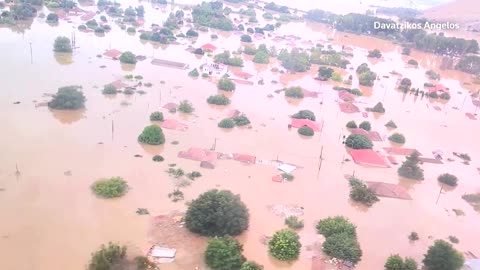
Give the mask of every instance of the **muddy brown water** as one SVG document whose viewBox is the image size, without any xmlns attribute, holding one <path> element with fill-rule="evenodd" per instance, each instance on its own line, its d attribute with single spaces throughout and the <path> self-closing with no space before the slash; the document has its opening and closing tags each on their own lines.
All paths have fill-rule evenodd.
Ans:
<svg viewBox="0 0 480 270">
<path fill-rule="evenodd" d="M 310 23 L 293 23 L 283 26 L 278 33 L 300 35 L 314 41 L 332 37 L 334 46 L 348 45 L 354 48 L 353 67 L 367 61 L 367 51 L 378 47 L 385 57 L 370 67 L 383 77 L 371 88 L 362 88 L 367 95 L 358 106 L 362 109 L 382 100 L 388 113 L 375 119 L 370 115 L 373 127 L 383 135 L 391 133 L 383 125 L 393 119 L 407 139 L 405 147 L 417 148 L 428 157 L 433 149 L 441 149 L 450 157 L 452 151 L 469 153 L 473 161 L 469 167 L 457 160 L 443 165 L 425 164 L 425 181 L 419 182 L 398 178 L 395 167 L 384 169 L 364 167 L 342 161 L 346 156 L 340 137 L 348 135 L 344 125 L 349 120 L 363 121 L 361 114 L 346 115 L 340 112 L 336 103 L 337 93 L 331 89 L 333 84 L 313 80 L 317 67 L 304 74 L 283 74 L 271 72 L 278 64 L 275 60 L 266 66 L 246 62 L 243 70 L 254 75 L 252 82 L 264 78 L 265 86 L 237 85 L 237 91 L 231 94 L 232 104 L 223 110 L 206 104 L 207 96 L 218 93 L 213 80 L 187 78 L 186 71 L 150 65 L 150 58 L 155 57 L 185 62 L 195 67 L 203 62 L 184 50 L 189 43 L 197 47 L 209 42 L 222 49 L 236 50 L 241 45 L 237 36 L 220 35 L 219 41 L 210 41 L 210 32 L 183 45 L 162 47 L 140 42 L 137 35 L 128 35 L 117 27 L 103 37 L 75 31 L 79 21 L 74 18 L 72 25 L 63 21 L 54 28 L 36 18 L 27 30 L 0 28 L 0 51 L 4 64 L 1 68 L 2 86 L 0 94 L 2 137 L 0 141 L 0 204 L 0 237 L 1 269 L 84 269 L 92 251 L 109 241 L 127 244 L 132 255 L 139 254 L 155 239 L 148 235 L 150 217 L 135 214 L 136 208 L 148 208 L 152 215 L 187 209 L 183 202 L 173 204 L 166 195 L 174 189 L 174 183 L 165 172 L 171 162 L 186 170 L 200 170 L 204 176 L 183 190 L 187 201 L 212 188 L 225 188 L 239 194 L 250 209 L 251 219 L 249 230 L 238 238 L 244 245 L 245 257 L 265 265 L 265 269 L 309 269 L 311 252 L 302 252 L 300 259 L 292 264 L 279 263 L 268 256 L 267 247 L 261 244 L 260 238 L 284 227 L 283 219 L 268 211 L 267 204 L 296 204 L 305 207 L 305 228 L 300 231 L 305 246 L 323 238 L 315 234 L 314 225 L 319 219 L 334 215 L 347 215 L 358 227 L 359 240 L 365 254 L 357 269 L 382 269 L 385 260 L 392 252 L 420 260 L 432 241 L 454 235 L 461 239 L 456 248 L 478 254 L 480 215 L 461 199 L 462 194 L 480 191 L 480 177 L 476 171 L 480 151 L 478 122 L 465 118 L 465 112 L 475 112 L 467 91 L 479 89 L 477 85 L 463 85 L 471 81 L 471 76 L 455 71 L 439 71 L 441 58 L 414 50 L 411 57 L 419 60 L 420 68 L 406 66 L 409 57 L 400 56 L 401 48 L 388 42 L 364 36 L 333 32 L 324 26 Z M 261 159 L 278 159 L 304 167 L 294 172 L 296 179 L 291 183 L 278 184 L 270 181 L 277 169 L 266 165 L 247 166 L 233 161 L 220 161 L 215 170 L 200 169 L 198 163 L 177 158 L 177 152 L 192 147 L 211 148 L 216 137 L 218 152 L 252 154 Z M 167 118 L 174 118 L 190 125 L 187 132 L 164 130 L 167 140 L 164 146 L 143 146 L 135 142 L 143 127 L 149 124 L 149 114 L 169 102 L 179 102 L 184 99 L 191 100 L 196 109 L 192 116 L 163 112 Z M 398 183 L 409 189 L 414 200 L 406 201 L 383 198 L 371 208 L 360 207 L 348 200 L 348 184 L 343 175 L 352 173 L 365 180 Z M 441 83 L 452 89 L 452 100 L 444 104 L 401 93 L 394 89 L 398 78 L 388 73 L 394 70 L 412 79 L 414 86 L 422 89 L 427 79 L 423 73 L 432 68 L 442 74 Z M 88 100 L 84 110 L 73 112 L 52 111 L 45 107 L 35 108 L 35 102 L 48 101 L 43 93 L 54 93 L 59 86 L 81 84 Z M 101 93 L 102 86 L 126 74 L 142 75 L 145 82 L 154 83 L 145 95 L 105 97 Z M 323 132 L 311 138 L 300 138 L 294 129 L 288 131 L 289 116 L 300 109 L 311 109 L 325 122 Z M 97 178 L 122 175 L 132 188 L 124 198 L 111 200 L 97 199 L 88 188 Z M 253 128 L 224 132 L 215 125 L 234 107 L 251 118 Z M 95 57 L 109 48 L 129 50 L 148 57 L 133 67 L 122 67 L 119 62 Z M 322 92 L 319 98 L 292 102 L 274 91 L 285 86 L 298 86 Z M 52 43 L 57 35 L 71 36 L 72 30 L 76 32 L 77 48 L 71 57 L 52 53 Z M 454 173 L 460 178 L 459 187 L 447 191 L 436 201 L 440 187 L 435 177 L 444 172 Z M 188 260 L 166 265 L 161 269 L 182 270 L 202 266 L 202 253 L 197 250 Z M 146 25 L 160 22 L 166 13 L 146 6 Z M 419 232 L 420 240 L 412 245 L 406 237 L 412 231 Z M 151 156 L 162 154 L 167 159 L 162 163 L 151 162 Z M 467 216 L 456 218 L 451 208 L 463 209 Z M 359 85 L 353 70 L 347 69 L 343 76 L 354 75 L 354 87 Z M 319 157 L 322 146 L 324 161 L 318 174 Z M 255 41 L 279 47 L 286 46 L 269 41 Z M 389 142 L 375 143 L 375 148 L 390 146 Z M 30 63 L 30 41 L 33 49 L 33 64 Z M 14 173 L 17 164 L 21 175 Z M 437 104 L 442 111 L 433 110 Z"/>
</svg>

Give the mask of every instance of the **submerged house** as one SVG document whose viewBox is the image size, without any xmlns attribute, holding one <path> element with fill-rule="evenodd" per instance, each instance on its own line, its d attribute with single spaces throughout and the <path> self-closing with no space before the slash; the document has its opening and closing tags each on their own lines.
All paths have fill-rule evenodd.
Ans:
<svg viewBox="0 0 480 270">
<path fill-rule="evenodd" d="M 228 66 L 220 63 L 209 63 L 207 62 L 201 66 L 201 69 L 202 73 L 207 74 L 211 76 L 220 77 L 224 76 L 228 71 Z"/>
</svg>

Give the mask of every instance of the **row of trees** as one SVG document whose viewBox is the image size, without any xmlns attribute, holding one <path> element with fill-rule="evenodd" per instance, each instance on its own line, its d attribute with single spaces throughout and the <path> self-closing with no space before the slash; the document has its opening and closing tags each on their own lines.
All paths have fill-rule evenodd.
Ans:
<svg viewBox="0 0 480 270">
<path fill-rule="evenodd" d="M 194 7 L 192 11 L 192 15 L 194 22 L 202 26 L 214 28 L 227 31 L 231 31 L 235 29 L 232 21 L 228 17 L 224 15 L 223 8 L 223 3 L 218 1 L 214 2 L 204 2 Z"/>
</svg>

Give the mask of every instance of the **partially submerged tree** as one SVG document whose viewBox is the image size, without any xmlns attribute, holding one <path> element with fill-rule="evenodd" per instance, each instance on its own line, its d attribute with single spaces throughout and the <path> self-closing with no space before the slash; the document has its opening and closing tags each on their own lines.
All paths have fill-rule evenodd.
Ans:
<svg viewBox="0 0 480 270">
<path fill-rule="evenodd" d="M 353 121 L 349 121 L 346 125 L 347 128 L 354 129 L 358 128 L 358 127 L 355 121 L 351 120 Z"/>
<path fill-rule="evenodd" d="M 54 50 L 55 52 L 66 53 L 70 53 L 72 52 L 72 48 L 70 39 L 67 37 L 63 36 L 59 36 L 55 39 L 54 44 Z"/>
<path fill-rule="evenodd" d="M 368 138 L 362 135 L 356 134 L 350 134 L 345 141 L 345 145 L 348 147 L 355 149 L 371 149 L 373 148 L 373 144 L 371 140 Z"/>
<path fill-rule="evenodd" d="M 382 102 L 378 102 L 373 108 L 368 108 L 367 110 L 372 112 L 381 113 L 385 113 L 385 109 Z"/>
<path fill-rule="evenodd" d="M 285 96 L 287 97 L 299 99 L 305 98 L 304 97 L 303 89 L 300 87 L 291 87 L 284 89 L 285 91 Z"/>
<path fill-rule="evenodd" d="M 297 132 L 301 135 L 309 137 L 314 136 L 315 133 L 313 129 L 307 126 L 305 126 L 300 128 L 299 128 Z"/>
<path fill-rule="evenodd" d="M 405 258 L 405 260 L 400 256 L 398 254 L 389 256 L 385 264 L 385 270 L 417 270 L 418 268 L 416 261 L 411 258 Z"/>
<path fill-rule="evenodd" d="M 317 232 L 327 238 L 333 235 L 337 234 L 346 233 L 353 236 L 356 236 L 356 226 L 348 220 L 350 219 L 340 216 L 333 216 L 335 217 L 330 217 L 320 220 L 316 226 Z"/>
<path fill-rule="evenodd" d="M 388 140 L 392 142 L 400 144 L 404 144 L 406 141 L 405 136 L 403 134 L 397 133 L 393 133 L 392 135 L 388 137 Z"/>
<path fill-rule="evenodd" d="M 245 126 L 250 124 L 251 123 L 249 119 L 244 115 L 239 115 L 241 116 L 234 117 L 233 120 L 236 126 Z"/>
<path fill-rule="evenodd" d="M 423 262 L 425 266 L 428 270 L 457 270 L 461 269 L 464 263 L 464 258 L 462 254 L 453 248 L 451 244 L 443 240 L 436 240 L 432 246 L 430 246 L 424 258 Z"/>
<path fill-rule="evenodd" d="M 452 186 L 457 186 L 458 178 L 454 175 L 448 173 L 444 173 L 446 174 L 443 174 L 438 177 L 438 181 L 447 185 Z"/>
<path fill-rule="evenodd" d="M 315 114 L 312 111 L 308 110 L 301 110 L 296 113 L 292 115 L 292 118 L 299 119 L 306 119 L 314 121 L 316 120 Z"/>
<path fill-rule="evenodd" d="M 293 231 L 289 229 L 283 229 L 276 232 L 272 237 L 268 243 L 269 249 L 269 253 L 275 258 L 282 261 L 292 261 L 298 259 L 300 253 L 301 245 L 298 234 Z"/>
<path fill-rule="evenodd" d="M 54 95 L 52 100 L 48 103 L 48 107 L 53 109 L 68 110 L 76 110 L 84 107 L 86 99 L 83 93 L 77 89 L 81 89 L 81 86 L 65 86 L 59 88 L 56 94 Z"/>
<path fill-rule="evenodd" d="M 297 216 L 287 216 L 289 217 L 285 218 L 285 225 L 286 225 L 291 229 L 296 230 L 300 229 L 304 227 L 304 223 L 303 220 L 299 220 Z"/>
<path fill-rule="evenodd" d="M 371 130 L 371 126 L 370 122 L 366 121 L 364 121 L 359 124 L 359 128 L 363 129 L 367 131 L 370 131 Z"/>
<path fill-rule="evenodd" d="M 113 177 L 108 179 L 101 179 L 94 182 L 91 186 L 91 190 L 98 196 L 104 198 L 114 198 L 123 196 L 128 190 L 128 184 L 123 178 L 119 177 Z"/>
<path fill-rule="evenodd" d="M 222 94 L 218 94 L 220 95 L 213 95 L 208 97 L 207 99 L 207 103 L 217 105 L 226 105 L 230 104 L 230 99 L 224 95 Z"/>
<path fill-rule="evenodd" d="M 228 91 L 235 91 L 236 87 L 235 83 L 230 79 L 226 77 L 224 77 L 220 79 L 217 85 L 217 88 L 221 90 Z"/>
<path fill-rule="evenodd" d="M 192 113 L 195 110 L 192 104 L 192 103 L 187 100 L 182 100 L 184 101 L 181 101 L 178 107 L 178 111 L 188 114 Z"/>
<path fill-rule="evenodd" d="M 252 42 L 252 39 L 250 35 L 242 35 L 241 38 L 241 42 L 250 43 Z"/>
<path fill-rule="evenodd" d="M 162 112 L 156 111 L 151 113 L 149 119 L 150 117 L 150 121 L 164 121 L 164 117 Z"/>
<path fill-rule="evenodd" d="M 108 85 L 105 85 L 103 90 L 102 91 L 103 94 L 108 95 L 112 95 L 117 94 L 117 89 L 114 85 L 110 84 L 106 84 Z"/>
<path fill-rule="evenodd" d="M 361 259 L 362 251 L 356 237 L 350 234 L 346 233 L 342 233 L 338 234 L 335 234 L 329 237 L 328 236 L 322 246 L 323 248 L 323 252 L 329 256 L 349 262 L 354 264 L 358 263 Z"/>
<path fill-rule="evenodd" d="M 370 52 L 369 50 L 368 57 L 373 58 L 382 58 L 382 54 L 380 50 L 376 49 L 375 49 L 371 51 Z"/>
<path fill-rule="evenodd" d="M 263 270 L 264 268 L 263 266 L 253 261 L 249 261 L 244 263 L 243 263 L 241 268 L 239 269 L 242 270 Z"/>
<path fill-rule="evenodd" d="M 218 123 L 218 127 L 226 129 L 230 129 L 235 127 L 235 123 L 232 119 L 228 118 L 222 120 Z"/>
<path fill-rule="evenodd" d="M 188 76 L 196 78 L 197 76 L 198 78 L 200 74 L 199 73 L 197 69 L 196 68 L 192 70 L 188 73 Z"/>
<path fill-rule="evenodd" d="M 350 198 L 354 201 L 359 202 L 368 206 L 370 206 L 379 201 L 379 200 L 374 191 L 369 188 L 364 182 L 357 178 L 353 177 L 349 179 L 349 183 L 351 188 L 350 193 Z"/>
<path fill-rule="evenodd" d="M 418 164 L 419 164 L 419 155 L 416 151 L 414 153 L 407 157 L 406 159 L 398 169 L 397 171 L 400 176 L 411 179 L 418 180 L 422 180 L 424 179 L 424 175 L 423 171 Z"/>
<path fill-rule="evenodd" d="M 228 236 L 224 237 L 214 238 L 209 240 L 205 254 L 205 261 L 208 267 L 213 270 L 221 270 L 232 269 L 230 270 L 240 269 L 246 260 L 242 253 L 243 248 L 241 244 L 236 240 Z"/>
<path fill-rule="evenodd" d="M 335 71 L 331 68 L 323 66 L 321 66 L 318 71 L 318 78 L 323 81 L 325 81 L 331 78 L 334 72 Z"/>
<path fill-rule="evenodd" d="M 115 266 L 119 266 L 125 260 L 126 254 L 126 250 L 127 250 L 126 246 L 121 246 L 110 242 L 107 246 L 102 245 L 100 249 L 92 254 L 92 256 L 88 266 L 88 270 L 113 270 Z"/>
<path fill-rule="evenodd" d="M 238 235 L 248 228 L 249 218 L 249 213 L 247 208 L 238 195 L 234 195 L 232 192 L 225 190 L 221 190 L 221 191 L 214 189 L 201 194 L 198 198 L 192 201 L 189 206 L 185 216 L 185 220 L 186 226 L 191 232 L 206 236 L 213 236 Z"/>
<path fill-rule="evenodd" d="M 136 56 L 131 52 L 129 51 L 125 51 L 127 52 L 123 52 L 119 58 L 120 62 L 126 64 L 136 64 L 137 60 L 136 61 Z"/>
<path fill-rule="evenodd" d="M 138 140 L 139 142 L 151 145 L 160 145 L 165 143 L 165 137 L 162 130 L 159 126 L 155 125 L 151 125 L 144 128 L 143 132 L 139 135 Z"/>
<path fill-rule="evenodd" d="M 386 127 L 394 129 L 398 127 L 397 126 L 393 120 L 389 120 L 391 121 L 387 122 L 387 124 L 385 124 Z"/>
<path fill-rule="evenodd" d="M 55 13 L 49 13 L 46 18 L 46 22 L 51 23 L 58 23 L 59 19 L 58 15 Z"/>
</svg>

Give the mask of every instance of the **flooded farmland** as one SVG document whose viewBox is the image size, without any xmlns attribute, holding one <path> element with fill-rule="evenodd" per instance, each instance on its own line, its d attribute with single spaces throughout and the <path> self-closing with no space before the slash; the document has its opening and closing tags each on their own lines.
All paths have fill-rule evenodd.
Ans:
<svg viewBox="0 0 480 270">
<path fill-rule="evenodd" d="M 111 21 L 112 30 L 103 36 L 78 31 L 77 26 L 83 23 L 79 16 L 71 16 L 54 27 L 38 17 L 21 25 L 0 28 L 0 50 L 2 85 L 0 92 L 2 138 L 0 142 L 0 269 L 25 270 L 69 269 L 76 270 L 85 269 L 92 253 L 102 244 L 111 241 L 127 245 L 130 257 L 142 254 L 146 248 L 162 240 L 163 232 L 152 232 L 151 216 L 136 215 L 137 208 L 147 208 L 152 216 L 187 209 L 184 203 L 213 188 L 227 189 L 239 195 L 250 211 L 250 227 L 237 239 L 243 244 L 245 257 L 264 265 L 265 269 L 311 269 L 311 256 L 321 254 L 320 249 L 308 250 L 307 246 L 324 239 L 316 233 L 315 225 L 320 219 L 336 215 L 346 216 L 355 224 L 363 256 L 356 269 L 382 269 L 387 257 L 395 253 L 413 258 L 420 263 L 427 249 L 435 240 L 454 235 L 461 240 L 456 249 L 480 255 L 479 240 L 480 214 L 461 198 L 463 194 L 480 192 L 480 151 L 478 122 L 464 115 L 477 112 L 470 95 L 479 89 L 471 75 L 454 70 L 441 70 L 442 57 L 413 50 L 410 57 L 402 56 L 402 47 L 384 40 L 334 31 L 324 25 L 308 22 L 294 22 L 280 26 L 275 35 L 295 35 L 314 43 L 331 44 L 333 48 L 351 47 L 353 56 L 343 76 L 353 75 L 353 87 L 359 87 L 365 94 L 356 102 L 362 111 L 381 101 L 387 110 L 383 115 L 344 114 L 338 107 L 338 92 L 332 89 L 334 83 L 314 80 L 319 66 L 313 64 L 310 72 L 291 74 L 271 71 L 280 64 L 272 57 L 269 64 L 255 64 L 244 54 L 245 66 L 230 70 L 251 73 L 253 85 L 237 84 L 235 93 L 229 93 L 232 103 L 225 108 L 214 107 L 206 103 L 206 97 L 218 93 L 215 78 L 189 78 L 188 71 L 206 62 L 209 56 L 199 57 L 186 51 L 189 45 L 197 48 L 207 43 L 215 44 L 219 51 L 236 51 L 242 44 L 237 34 L 213 30 L 203 33 L 196 39 L 184 39 L 177 45 L 162 45 L 141 41 L 138 34 L 129 34 Z M 392 146 L 385 138 L 393 132 L 383 126 L 392 119 L 407 139 L 404 147 L 417 149 L 428 157 L 438 148 L 455 161 L 442 164 L 422 164 L 426 180 L 418 181 L 400 178 L 397 173 L 398 165 L 382 168 L 359 165 L 345 159 L 350 158 L 341 140 L 350 133 L 344 126 L 349 120 L 368 120 L 385 140 L 374 143 L 374 150 Z M 271 212 L 268 205 L 293 205 L 303 206 L 305 227 L 299 233 L 304 247 L 298 260 L 290 264 L 280 263 L 268 255 L 268 247 L 260 242 L 262 237 L 284 227 L 284 219 Z M 262 164 L 247 165 L 231 160 L 219 160 L 214 170 L 200 168 L 199 162 L 178 158 L 178 152 L 194 147 L 209 149 L 214 145 L 217 152 L 250 154 L 261 160 L 279 160 L 297 165 L 293 182 L 276 183 L 270 179 L 279 172 L 276 167 Z M 352 174 L 366 181 L 378 181 L 405 186 L 413 199 L 408 201 L 384 198 L 368 209 L 351 201 L 346 174 Z M 423 89 L 426 71 L 432 69 L 440 73 L 440 82 L 453 93 L 448 103 L 397 91 L 398 76 L 392 75 L 392 70 L 411 79 L 413 87 Z M 150 125 L 149 114 L 161 110 L 166 117 L 189 125 L 186 131 L 164 129 L 166 143 L 162 146 L 146 146 L 138 143 L 137 138 L 145 126 Z M 59 111 L 36 105 L 48 101 L 58 88 L 67 85 L 81 85 L 87 100 L 84 109 L 77 111 Z M 161 270 L 207 269 L 202 259 L 206 238 L 183 235 L 195 248 L 179 247 L 176 262 L 161 265 Z M 99 199 L 91 193 L 90 186 L 98 178 L 122 176 L 132 188 L 123 198 L 110 200 Z M 198 170 L 204 176 L 183 189 L 185 201 L 174 203 L 167 196 L 176 186 L 166 171 L 170 163 L 189 171 Z M 323 123 L 322 130 L 309 139 L 288 128 L 291 115 L 302 109 L 312 110 Z M 152 87 L 141 87 L 145 94 L 105 96 L 102 91 L 104 85 L 124 78 L 128 74 L 143 76 L 143 82 L 152 82 Z M 216 126 L 233 108 L 249 116 L 252 128 L 237 128 L 227 132 Z M 157 7 L 145 2 L 145 30 L 153 23 L 162 25 L 170 12 L 179 9 L 170 5 Z M 110 49 L 133 52 L 148 58 L 132 66 L 104 57 L 96 57 Z M 305 89 L 319 92 L 319 97 L 293 101 L 273 91 L 290 86 L 300 86 Z M 365 62 L 380 76 L 372 88 L 360 86 L 354 68 Z M 54 39 L 60 35 L 71 37 L 73 32 L 77 47 L 71 55 L 52 52 Z M 170 113 L 161 107 L 168 103 L 178 103 L 187 98 L 195 108 L 194 114 Z M 455 189 L 447 189 L 437 198 L 441 187 L 437 180 L 438 174 L 453 173 L 460 179 Z M 186 63 L 191 67 L 185 71 L 150 64 L 153 57 Z M 266 37 L 253 43 L 291 49 L 293 45 Z M 452 152 L 467 153 L 473 158 L 470 165 L 463 164 Z M 379 49 L 384 56 L 380 61 L 367 58 L 368 50 Z M 418 232 L 420 240 L 412 244 L 407 237 L 412 230 Z M 164 163 L 152 162 L 153 155 L 163 155 Z M 122 1 L 122 6 L 138 6 L 137 1 Z M 409 58 L 417 59 L 419 67 L 407 65 Z M 466 215 L 457 217 L 451 209 L 462 209 Z M 171 242 L 180 245 L 183 240 L 170 235 Z M 82 9 L 95 11 L 96 7 L 79 5 Z M 266 23 L 257 10 L 259 25 Z M 218 40 L 211 40 L 211 34 L 218 34 Z M 184 26 L 181 31 L 186 32 L 190 27 Z"/>
</svg>

